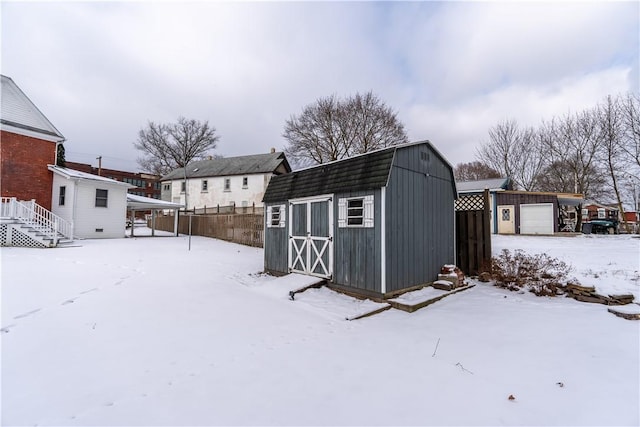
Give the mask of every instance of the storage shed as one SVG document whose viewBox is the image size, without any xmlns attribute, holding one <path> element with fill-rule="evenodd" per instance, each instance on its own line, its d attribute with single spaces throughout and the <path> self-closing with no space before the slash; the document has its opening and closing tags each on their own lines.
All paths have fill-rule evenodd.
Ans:
<svg viewBox="0 0 640 427">
<path fill-rule="evenodd" d="M 389 297 L 409 288 L 435 281 L 442 265 L 455 263 L 455 235 L 454 204 L 457 194 L 451 164 L 427 141 L 400 145 L 278 176 L 272 178 L 264 195 L 265 211 L 264 265 L 266 271 L 274 274 L 301 273 L 327 279 L 330 286 L 366 296 Z"/>
</svg>

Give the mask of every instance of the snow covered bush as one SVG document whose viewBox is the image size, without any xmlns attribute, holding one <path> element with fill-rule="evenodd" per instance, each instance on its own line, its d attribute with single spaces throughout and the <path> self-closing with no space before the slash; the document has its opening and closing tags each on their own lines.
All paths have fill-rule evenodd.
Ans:
<svg viewBox="0 0 640 427">
<path fill-rule="evenodd" d="M 571 267 L 563 261 L 551 257 L 546 254 L 540 254 L 530 255 L 521 250 L 516 250 L 512 253 L 508 249 L 503 249 L 500 255 L 491 259 L 491 274 L 496 286 L 515 291 L 525 289 L 539 296 L 553 296 L 563 293 L 564 284 Z"/>
</svg>

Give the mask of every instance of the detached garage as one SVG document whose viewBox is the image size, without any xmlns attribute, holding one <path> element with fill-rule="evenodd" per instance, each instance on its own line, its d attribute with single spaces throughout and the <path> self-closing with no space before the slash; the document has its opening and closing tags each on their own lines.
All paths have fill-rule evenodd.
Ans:
<svg viewBox="0 0 640 427">
<path fill-rule="evenodd" d="M 409 288 L 435 281 L 443 264 L 455 264 L 455 231 L 454 204 L 457 194 L 452 167 L 430 143 L 426 141 L 393 147 L 274 177 L 270 181 L 264 196 L 266 220 L 264 243 L 265 271 L 276 274 L 299 273 L 327 279 L 329 286 L 365 296 L 388 297 Z"/>
<path fill-rule="evenodd" d="M 576 206 L 583 202 L 582 195 L 577 194 L 542 192 L 509 191 L 496 192 L 497 228 L 499 234 L 552 235 L 560 231 L 560 225 L 563 221 L 560 211 L 560 206 Z"/>
</svg>

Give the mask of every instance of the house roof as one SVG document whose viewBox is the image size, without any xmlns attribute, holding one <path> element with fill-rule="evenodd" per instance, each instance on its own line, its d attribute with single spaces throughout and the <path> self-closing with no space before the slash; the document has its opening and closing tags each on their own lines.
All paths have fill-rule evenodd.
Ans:
<svg viewBox="0 0 640 427">
<path fill-rule="evenodd" d="M 456 181 L 456 185 L 459 193 L 480 192 L 486 189 L 493 190 L 507 190 L 509 183 L 509 177 L 503 177 L 501 178 L 490 179 L 471 181 Z"/>
<path fill-rule="evenodd" d="M 131 194 L 127 194 L 127 208 L 131 210 L 140 210 L 163 209 L 179 209 L 184 207 L 184 204 L 175 203 L 147 197 Z"/>
<path fill-rule="evenodd" d="M 91 174 L 75 170 L 54 165 L 48 165 L 48 169 L 53 172 L 62 176 L 68 179 L 81 180 L 87 180 L 99 182 L 107 184 L 122 186 L 129 188 L 135 188 L 135 186 L 127 183 L 96 175 Z"/>
<path fill-rule="evenodd" d="M 50 140 L 57 142 L 61 142 L 66 139 L 15 83 L 12 79 L 1 74 L 1 100 L 0 121 L 3 130 L 21 134 L 38 135 L 43 139 Z"/>
<path fill-rule="evenodd" d="M 287 173 L 291 171 L 289 164 L 283 152 L 273 152 L 275 153 L 259 154 L 233 157 L 202 160 L 192 162 L 187 165 L 187 178 L 202 177 L 208 177 L 242 175 L 266 173 L 275 173 L 280 166 L 284 166 Z M 179 168 L 162 177 L 161 181 L 184 179 L 184 168 Z"/>
<path fill-rule="evenodd" d="M 451 170 L 451 166 L 428 141 L 423 141 L 399 145 L 374 151 L 349 158 L 322 164 L 272 178 L 264 194 L 263 202 L 279 202 L 291 199 L 350 191 L 367 191 L 381 188 L 387 185 L 391 168 L 396 150 L 406 146 L 421 144 L 427 144 Z"/>
</svg>

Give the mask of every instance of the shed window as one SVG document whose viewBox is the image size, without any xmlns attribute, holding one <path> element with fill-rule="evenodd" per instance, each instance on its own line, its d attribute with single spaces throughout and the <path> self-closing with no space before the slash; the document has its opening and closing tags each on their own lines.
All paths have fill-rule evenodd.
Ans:
<svg viewBox="0 0 640 427">
<path fill-rule="evenodd" d="M 181 184 L 181 191 L 183 194 L 186 190 L 186 181 L 182 181 Z"/>
<path fill-rule="evenodd" d="M 285 205 L 277 205 L 275 206 L 267 206 L 267 228 L 285 228 L 286 209 Z"/>
<path fill-rule="evenodd" d="M 96 189 L 95 206 L 98 207 L 107 207 L 108 194 L 108 190 L 102 189 Z"/>
<path fill-rule="evenodd" d="M 203 192 L 209 191 L 208 190 L 208 181 L 206 180 L 202 180 L 202 186 L 201 188 Z"/>
<path fill-rule="evenodd" d="M 169 191 L 171 188 L 170 184 L 165 184 L 164 186 L 164 190 L 167 191 Z"/>
<path fill-rule="evenodd" d="M 369 196 L 353 198 L 341 198 L 338 203 L 339 211 L 339 217 L 338 219 L 339 227 L 361 227 L 370 228 L 374 226 L 374 195 L 369 195 Z"/>
<path fill-rule="evenodd" d="M 242 185 L 243 189 L 249 188 L 248 187 L 248 177 L 243 177 Z"/>
<path fill-rule="evenodd" d="M 230 191 L 230 178 L 225 178 L 224 181 L 224 191 Z"/>
<path fill-rule="evenodd" d="M 66 187 L 67 186 L 60 186 L 59 189 L 59 206 L 63 206 L 65 205 Z"/>
</svg>

